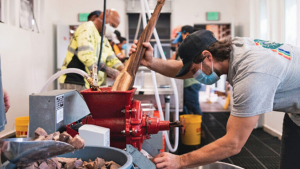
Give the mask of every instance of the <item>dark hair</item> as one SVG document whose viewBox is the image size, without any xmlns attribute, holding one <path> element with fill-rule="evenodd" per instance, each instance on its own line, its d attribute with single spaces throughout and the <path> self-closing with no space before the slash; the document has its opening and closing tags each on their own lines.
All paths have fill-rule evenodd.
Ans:
<svg viewBox="0 0 300 169">
<path fill-rule="evenodd" d="M 90 20 L 92 16 L 96 15 L 98 18 L 102 12 L 99 10 L 97 10 L 92 12 L 88 15 L 88 20 Z"/>
<path fill-rule="evenodd" d="M 218 41 L 210 45 L 206 50 L 210 52 L 212 54 L 213 58 L 217 60 L 218 61 L 223 62 L 225 60 L 229 59 L 230 55 L 230 53 L 232 50 L 232 40 L 229 38 L 221 41 Z M 195 57 L 193 61 L 195 63 L 200 63 L 204 60 L 206 56 L 203 56 L 202 54 L 200 55 Z"/>
<path fill-rule="evenodd" d="M 188 32 L 190 34 L 194 32 L 195 32 L 195 31 L 194 27 L 193 27 L 189 25 L 186 25 L 181 28 L 181 32 L 185 34 L 186 33 Z"/>
<path fill-rule="evenodd" d="M 119 40 L 120 42 L 121 45 L 125 40 L 126 42 L 126 38 L 122 37 L 121 36 Z"/>
<path fill-rule="evenodd" d="M 114 32 L 116 35 L 119 41 L 121 40 L 121 33 L 117 30 L 114 31 Z"/>
</svg>

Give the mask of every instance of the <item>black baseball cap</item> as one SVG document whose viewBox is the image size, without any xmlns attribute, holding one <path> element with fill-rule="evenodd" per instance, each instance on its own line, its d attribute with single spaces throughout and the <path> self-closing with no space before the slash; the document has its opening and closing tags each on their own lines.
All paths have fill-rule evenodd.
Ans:
<svg viewBox="0 0 300 169">
<path fill-rule="evenodd" d="M 191 34 L 195 32 L 195 31 L 194 27 L 193 27 L 189 25 L 186 25 L 181 28 L 181 32 L 185 34 L 186 33 L 187 33 Z"/>
<path fill-rule="evenodd" d="M 198 56 L 212 44 L 216 42 L 217 42 L 217 40 L 214 36 L 212 32 L 207 30 L 199 30 L 187 36 L 185 40 L 183 41 L 179 47 L 178 52 L 179 55 L 182 60 L 184 66 L 181 69 L 177 74 L 176 77 L 180 77 L 188 73 L 191 66 L 195 57 Z"/>
</svg>

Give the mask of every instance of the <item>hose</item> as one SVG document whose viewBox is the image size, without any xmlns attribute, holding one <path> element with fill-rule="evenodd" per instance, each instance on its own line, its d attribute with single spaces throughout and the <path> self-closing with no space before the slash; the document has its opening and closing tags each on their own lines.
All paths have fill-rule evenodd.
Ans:
<svg viewBox="0 0 300 169">
<path fill-rule="evenodd" d="M 160 119 L 163 120 L 164 120 L 164 116 L 163 116 L 161 104 L 159 96 L 158 91 L 155 73 L 154 71 L 151 71 L 154 88 L 155 92 L 155 96 L 158 108 L 160 115 Z M 165 136 L 167 146 L 171 152 L 175 152 L 176 151 L 178 147 L 179 137 L 179 130 L 177 126 L 175 129 L 175 140 L 174 149 L 171 145 L 168 133 L 167 131 L 163 131 Z M 175 99 L 175 121 L 179 120 L 179 107 L 178 92 L 176 84 L 174 79 L 172 78 L 170 78 L 172 86 L 173 86 L 174 93 Z M 143 13 L 143 23 L 144 29 L 146 26 L 146 18 L 145 5 L 147 9 L 148 18 L 151 18 L 151 13 L 148 4 L 147 0 L 141 0 L 141 4 Z M 161 45 L 156 28 L 154 28 L 154 34 L 157 44 L 160 54 L 163 60 L 166 60 L 166 58 Z M 146 5 L 143 4 L 145 3 Z"/>
<path fill-rule="evenodd" d="M 88 78 L 88 74 L 86 72 L 76 68 L 67 68 L 69 69 L 65 69 L 58 72 L 53 75 L 49 78 L 40 92 L 41 93 L 45 91 L 46 91 L 46 90 L 50 83 L 51 83 L 59 77 L 64 74 L 72 73 L 76 73 L 81 75 L 86 78 L 87 76 Z"/>
<path fill-rule="evenodd" d="M 106 14 L 106 0 L 104 0 L 103 15 L 102 28 L 101 37 L 100 52 L 98 60 L 98 65 L 97 63 L 98 69 L 97 73 L 99 71 L 102 66 L 100 66 L 101 62 L 102 55 L 103 45 L 103 39 L 105 31 Z"/>
</svg>

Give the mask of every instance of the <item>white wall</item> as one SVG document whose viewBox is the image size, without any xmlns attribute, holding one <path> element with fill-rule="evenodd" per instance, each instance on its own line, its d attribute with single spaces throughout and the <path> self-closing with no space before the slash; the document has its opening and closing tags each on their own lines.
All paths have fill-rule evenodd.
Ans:
<svg viewBox="0 0 300 169">
<path fill-rule="evenodd" d="M 250 6 L 250 0 L 235 0 L 235 11 L 234 15 L 235 31 L 235 36 L 237 36 L 242 37 L 242 36 L 246 37 L 250 37 L 250 9 L 249 4 Z"/>
<path fill-rule="evenodd" d="M 265 113 L 264 120 L 264 127 L 271 131 L 271 135 L 272 134 L 276 136 L 282 136 L 282 130 L 283 118 L 285 113 L 281 112 L 277 112 L 273 111 L 274 112 Z"/>
<path fill-rule="evenodd" d="M 7 114 L 8 123 L 5 130 L 0 133 L 0 136 L 4 136 L 13 132 L 14 130 L 14 120 L 16 117 L 29 115 L 29 95 L 33 93 L 39 92 L 45 82 L 54 72 L 54 27 L 55 18 L 59 18 L 53 10 L 57 7 L 55 3 L 51 3 L 47 0 L 35 0 L 43 4 L 41 9 L 45 12 L 45 18 L 40 18 L 48 20 L 43 24 L 42 33 L 37 33 L 22 29 L 17 26 L 18 21 L 19 1 L 17 0 L 9 0 L 9 3 L 13 3 L 12 7 L 14 8 L 9 9 L 9 5 L 5 6 L 5 10 L 13 11 L 15 8 L 16 18 L 8 18 L 7 23 L 0 23 L 0 48 L 3 86 L 7 91 L 10 96 L 11 106 Z M 54 87 L 52 85 L 49 89 Z M 45 6 L 48 8 L 43 8 Z"/>
<path fill-rule="evenodd" d="M 174 28 L 179 25 L 193 25 L 199 23 L 218 23 L 216 22 L 225 23 L 232 23 L 235 12 L 235 0 L 225 0 L 227 1 L 221 0 L 173 0 L 172 3 L 172 11 L 173 9 L 172 16 L 171 27 Z M 206 21 L 206 12 L 220 12 L 220 21 Z"/>
<path fill-rule="evenodd" d="M 235 28 L 235 36 L 251 37 L 251 32 L 257 26 L 259 26 L 259 22 L 257 18 L 253 18 L 251 15 L 253 11 L 257 13 L 257 3 L 260 0 L 212 0 L 208 1 L 204 0 L 173 0 L 172 3 L 172 22 L 171 20 L 172 25 L 171 27 L 173 28 L 179 25 L 193 25 L 197 23 L 229 23 L 234 22 Z M 211 11 L 216 11 L 220 12 L 220 21 L 206 21 L 206 13 Z M 252 10 L 251 5 L 254 5 Z"/>
<path fill-rule="evenodd" d="M 60 16 L 59 19 L 63 24 L 72 25 L 78 25 L 82 24 L 82 22 L 78 22 L 78 14 L 81 13 L 89 13 L 95 10 L 98 10 L 103 11 L 103 0 L 54 0 L 50 0 L 53 1 L 59 2 L 59 4 L 53 12 L 57 13 Z M 113 8 L 117 10 L 120 15 L 121 19 L 120 26 L 116 29 L 120 31 L 122 36 L 126 35 L 125 34 L 125 16 L 126 18 L 125 11 L 125 0 L 107 0 L 107 6 L 106 4 L 107 9 L 109 9 Z"/>
</svg>

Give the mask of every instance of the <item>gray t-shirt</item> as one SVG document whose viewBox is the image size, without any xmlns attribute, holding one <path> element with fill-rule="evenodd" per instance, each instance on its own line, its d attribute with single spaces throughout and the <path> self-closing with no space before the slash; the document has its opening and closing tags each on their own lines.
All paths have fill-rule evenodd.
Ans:
<svg viewBox="0 0 300 169">
<path fill-rule="evenodd" d="M 228 81 L 233 87 L 233 107 L 231 114 L 238 117 L 249 117 L 273 111 L 280 111 L 292 114 L 291 117 L 296 124 L 300 125 L 300 116 L 296 115 L 300 113 L 300 49 L 286 44 L 270 43 L 266 41 L 238 37 L 233 39 L 233 49 L 229 63 Z"/>
</svg>

